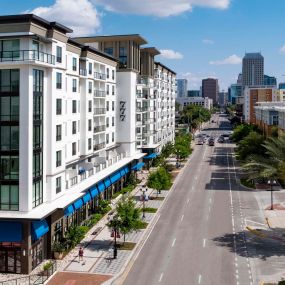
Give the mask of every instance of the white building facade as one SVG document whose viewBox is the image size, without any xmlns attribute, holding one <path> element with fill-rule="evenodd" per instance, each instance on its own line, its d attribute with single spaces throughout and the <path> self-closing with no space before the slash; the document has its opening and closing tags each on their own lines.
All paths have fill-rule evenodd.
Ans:
<svg viewBox="0 0 285 285">
<path fill-rule="evenodd" d="M 213 99 L 206 97 L 196 97 L 178 98 L 177 96 L 176 101 L 176 102 L 183 106 L 191 105 L 200 106 L 205 108 L 209 110 L 213 108 Z"/>
</svg>

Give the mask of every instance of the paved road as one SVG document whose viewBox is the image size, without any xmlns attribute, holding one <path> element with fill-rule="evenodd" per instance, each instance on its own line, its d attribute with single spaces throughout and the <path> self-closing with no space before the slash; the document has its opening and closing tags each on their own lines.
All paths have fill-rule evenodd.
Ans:
<svg viewBox="0 0 285 285">
<path fill-rule="evenodd" d="M 124 285 L 150 285 L 154 284 L 177 285 L 193 285 L 197 284 L 218 285 L 254 285 L 252 270 L 253 265 L 248 256 L 248 251 L 243 230 L 244 226 L 244 215 L 245 201 L 252 204 L 256 203 L 253 195 L 241 191 L 236 180 L 234 161 L 232 157 L 233 147 L 230 143 L 220 144 L 216 143 L 214 147 L 203 145 L 196 147 L 188 165 L 180 176 L 172 192 L 162 208 L 159 219 L 152 232 L 126 278 Z M 209 129 L 202 131 L 216 137 L 225 130 L 229 125 L 225 118 L 220 115 L 218 124 L 210 124 Z"/>
</svg>

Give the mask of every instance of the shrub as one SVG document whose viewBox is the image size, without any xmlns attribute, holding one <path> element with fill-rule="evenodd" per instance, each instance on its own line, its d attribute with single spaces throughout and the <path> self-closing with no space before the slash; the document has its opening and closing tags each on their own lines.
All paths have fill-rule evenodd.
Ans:
<svg viewBox="0 0 285 285">
<path fill-rule="evenodd" d="M 54 242 L 52 246 L 52 251 L 61 253 L 65 251 L 66 249 L 65 244 L 60 242 Z"/>
<path fill-rule="evenodd" d="M 111 208 L 108 201 L 104 200 L 99 200 L 98 210 L 98 214 L 99 213 L 103 215 L 110 211 L 111 209 Z"/>
<path fill-rule="evenodd" d="M 52 268 L 53 264 L 51 261 L 49 261 L 43 265 L 43 270 L 46 271 Z"/>
<path fill-rule="evenodd" d="M 165 169 L 169 172 L 173 171 L 175 168 L 176 167 L 172 164 L 166 164 L 165 167 Z"/>
</svg>

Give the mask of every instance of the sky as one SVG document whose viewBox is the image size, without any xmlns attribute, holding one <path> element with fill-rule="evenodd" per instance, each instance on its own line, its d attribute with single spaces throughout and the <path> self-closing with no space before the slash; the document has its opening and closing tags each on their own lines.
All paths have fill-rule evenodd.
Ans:
<svg viewBox="0 0 285 285">
<path fill-rule="evenodd" d="M 156 61 L 160 61 L 176 72 L 178 77 L 188 79 L 188 89 L 199 89 L 203 78 L 212 77 L 219 79 L 220 90 L 227 90 L 230 84 L 235 83 L 242 68 L 242 58 L 246 52 L 261 52 L 265 60 L 265 74 L 277 77 L 278 82 L 285 82 L 285 43 L 284 22 L 285 0 L 23 0 L 0 0 L 6 4 L 0 6 L 1 15 L 32 13 L 51 21 L 57 21 L 73 29 L 74 33 L 70 36 L 104 35 L 137 33 L 144 37 L 148 42 L 147 46 L 153 46 L 161 51 L 161 55 L 156 57 Z"/>
</svg>

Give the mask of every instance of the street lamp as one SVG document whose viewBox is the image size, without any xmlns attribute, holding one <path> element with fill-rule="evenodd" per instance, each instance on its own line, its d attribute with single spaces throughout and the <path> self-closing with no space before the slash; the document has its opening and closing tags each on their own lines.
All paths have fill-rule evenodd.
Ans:
<svg viewBox="0 0 285 285">
<path fill-rule="evenodd" d="M 142 218 L 144 219 L 145 217 L 145 201 L 147 201 L 146 196 L 146 194 L 145 194 L 148 190 L 146 186 L 147 185 L 143 185 L 140 189 L 141 192 L 142 190 L 142 194 L 143 208 L 143 214 Z"/>
<path fill-rule="evenodd" d="M 112 229 L 111 236 L 111 237 L 115 237 L 114 238 L 113 258 L 116 259 L 117 257 L 117 238 L 120 238 L 119 228 L 120 220 L 119 222 L 118 217 L 115 216 L 109 223 Z"/>
<path fill-rule="evenodd" d="M 268 183 L 269 186 L 270 184 L 271 199 L 271 208 L 269 209 L 273 210 L 273 186 L 277 184 L 276 180 L 272 179 L 274 180 L 269 179 L 267 183 Z"/>
</svg>

